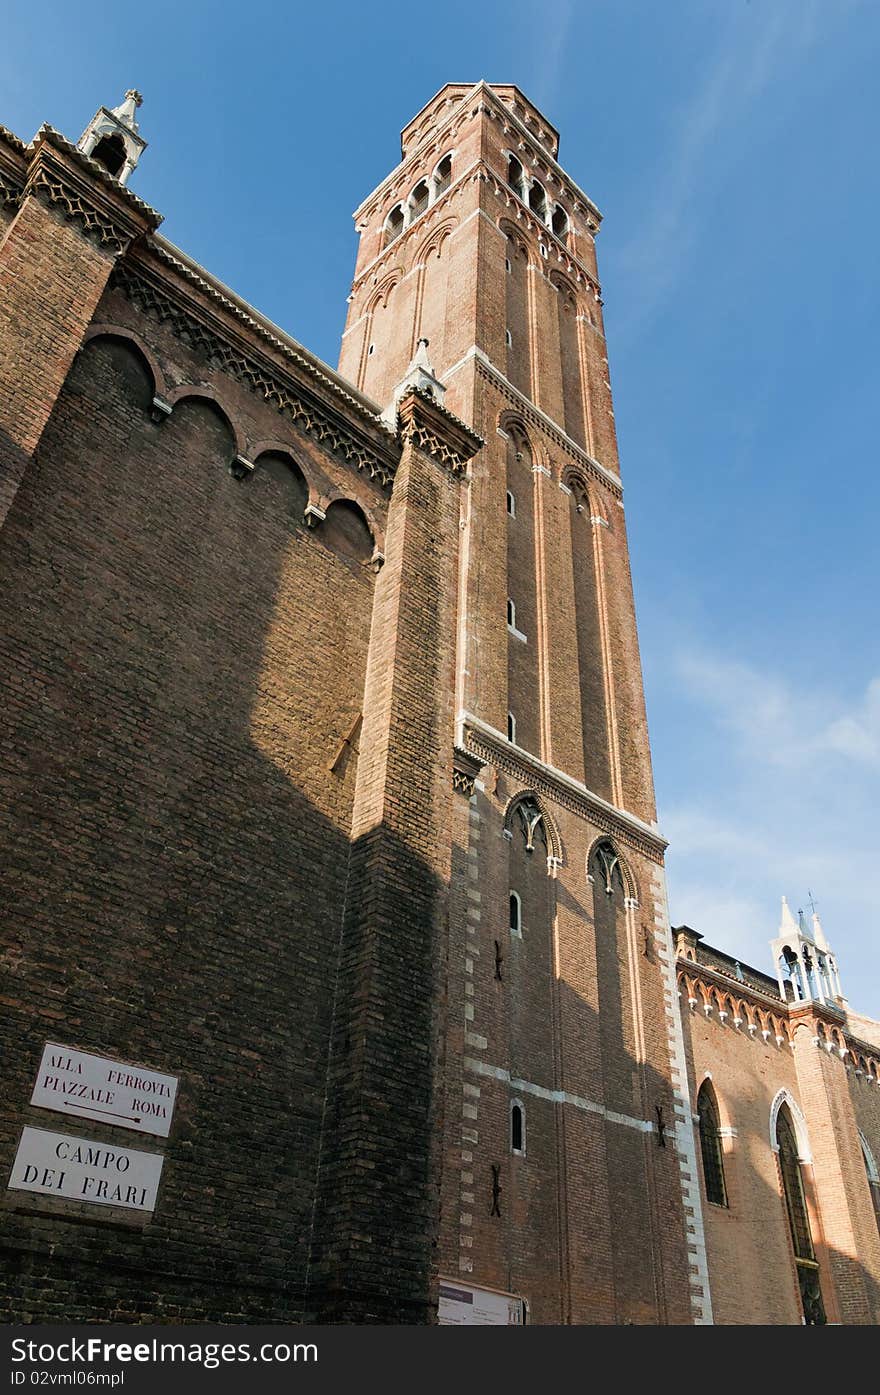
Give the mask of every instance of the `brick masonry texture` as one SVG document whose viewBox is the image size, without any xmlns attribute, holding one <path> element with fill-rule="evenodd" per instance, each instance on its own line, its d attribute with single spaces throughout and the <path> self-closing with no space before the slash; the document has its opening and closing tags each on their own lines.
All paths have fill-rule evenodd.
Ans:
<svg viewBox="0 0 880 1395">
<path fill-rule="evenodd" d="M 757 971 L 734 987 L 732 960 L 668 926 L 595 245 L 601 215 L 555 162 L 558 136 L 516 88 L 449 85 L 403 131 L 403 161 L 357 211 L 360 245 L 337 375 L 268 326 L 156 235 L 158 216 L 46 127 L 28 148 L 0 128 L 0 582 L 3 588 L 0 825 L 5 873 L 2 1150 L 9 1168 L 23 1127 L 61 1127 L 58 1116 L 27 1104 L 47 1039 L 179 1075 L 179 1097 L 169 1139 L 137 1138 L 96 1122 L 65 1123 L 72 1133 L 164 1154 L 163 1184 L 152 1216 L 7 1189 L 0 1206 L 0 1312 L 21 1320 L 435 1323 L 441 1278 L 515 1295 L 537 1323 L 800 1323 L 803 1311 L 769 1119 L 782 1097 L 804 1116 L 811 1144 L 803 1181 L 829 1321 L 877 1322 L 880 1242 L 863 1147 L 880 1159 L 880 1028 L 837 1007 L 788 1006 Z M 707 1202 L 692 1101 L 709 1075 L 719 1103 L 728 1207 Z M 451 176 L 398 237 L 388 241 L 388 215 L 450 155 Z M 446 400 L 410 390 L 383 420 L 423 337 Z M 512 155 L 566 216 L 552 228 L 508 182 Z M 514 1149 L 512 1110 L 525 1131 Z"/>
</svg>

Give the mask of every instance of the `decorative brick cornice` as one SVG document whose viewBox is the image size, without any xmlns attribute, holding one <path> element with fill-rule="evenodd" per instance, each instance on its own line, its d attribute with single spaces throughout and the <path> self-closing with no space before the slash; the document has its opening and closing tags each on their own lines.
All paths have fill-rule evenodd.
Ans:
<svg viewBox="0 0 880 1395">
<path fill-rule="evenodd" d="M 486 762 L 472 753 L 456 745 L 453 755 L 453 790 L 464 795 L 468 798 L 474 794 L 476 781 Z"/>
<path fill-rule="evenodd" d="M 18 204 L 23 192 L 24 181 L 17 179 L 14 174 L 0 166 L 0 205 Z"/>
<path fill-rule="evenodd" d="M 513 189 L 482 161 L 479 167 L 479 179 L 491 186 L 493 194 L 512 210 L 514 219 L 522 230 L 536 237 L 552 251 L 553 259 L 564 268 L 578 286 L 587 286 L 595 300 L 601 301 L 601 288 L 599 282 L 583 262 L 572 253 L 566 245 L 516 194 Z"/>
<path fill-rule="evenodd" d="M 688 994 L 687 1003 L 692 1012 L 702 1011 L 707 1019 L 715 1019 L 722 1025 L 744 1029 L 743 1036 L 760 1036 L 768 1044 L 772 1038 L 777 1046 L 794 1046 L 797 1027 L 806 1027 L 814 1046 L 824 1049 L 842 1062 L 846 1069 L 869 1084 L 880 1084 L 880 1056 L 875 1046 L 856 1037 L 849 1029 L 845 1010 L 834 1004 L 808 1000 L 789 1002 L 779 997 L 778 992 L 758 987 L 753 979 L 736 980 L 717 967 L 679 953 L 676 959 L 677 978 Z M 685 926 L 686 935 L 680 937 L 689 942 L 703 938 Z"/>
<path fill-rule="evenodd" d="M 274 350 L 278 352 L 339 399 L 361 420 L 384 431 L 377 405 L 359 393 L 355 387 L 293 339 L 286 335 L 228 289 L 213 279 L 198 266 L 161 237 L 151 239 L 151 251 L 158 260 L 173 271 L 175 280 L 182 278 L 206 297 L 225 314 L 230 316 Z"/>
<path fill-rule="evenodd" d="M 398 403 L 398 431 L 402 442 L 412 445 L 435 458 L 456 474 L 463 474 L 469 461 L 484 444 L 483 439 L 462 421 L 437 402 L 429 393 L 411 387 Z"/>
<path fill-rule="evenodd" d="M 149 252 L 116 265 L 111 283 L 147 314 L 170 327 L 174 333 L 218 369 L 229 374 L 338 456 L 387 488 L 392 484 L 400 451 L 393 436 L 372 413 L 305 358 L 271 334 L 253 318 L 164 249 L 156 260 L 156 247 Z M 274 361 L 273 350 L 288 362 Z"/>
<path fill-rule="evenodd" d="M 415 240 L 420 244 L 433 225 L 449 212 L 453 202 L 470 184 L 481 183 L 491 186 L 493 192 L 511 211 L 511 216 L 522 230 L 547 245 L 551 260 L 563 267 L 567 275 L 573 279 L 575 287 L 602 304 L 600 285 L 585 263 L 575 256 L 563 241 L 520 200 L 513 191 L 481 158 L 457 175 L 448 188 L 393 241 L 379 251 L 373 259 L 359 270 L 351 286 L 351 295 L 356 297 L 366 284 L 373 290 L 380 273 L 400 264 L 406 265 L 407 246 Z M 601 330 L 587 317 L 587 323 L 601 335 Z M 493 226 L 501 232 L 497 223 L 493 221 Z"/>
<path fill-rule="evenodd" d="M 119 185 L 94 161 L 86 157 L 50 127 L 43 126 L 37 135 L 24 189 L 24 197 L 33 196 L 62 213 L 66 219 L 78 223 L 86 235 L 114 256 L 121 256 L 136 238 L 156 229 L 161 221 L 161 215 Z"/>
<path fill-rule="evenodd" d="M 539 169 L 545 180 L 557 183 L 578 215 L 584 218 L 593 233 L 597 232 L 602 220 L 602 214 L 586 193 L 578 186 L 557 161 L 518 117 L 496 94 L 490 84 L 482 82 L 478 85 L 485 99 L 477 105 L 476 110 L 502 123 L 502 132 L 506 128 L 516 131 L 531 150 L 533 165 Z"/>
<path fill-rule="evenodd" d="M 551 440 L 577 464 L 583 472 L 601 484 L 618 499 L 623 498 L 623 488 L 618 478 L 590 456 L 560 429 L 523 394 L 511 384 L 479 349 L 474 349 L 472 353 L 478 374 L 491 383 L 515 406 L 518 415 Z M 447 379 L 458 365 L 443 374 Z"/>
<path fill-rule="evenodd" d="M 700 981 L 707 985 L 715 985 L 729 995 L 741 998 L 749 998 L 775 1012 L 787 1014 L 787 1006 L 777 993 L 763 990 L 751 982 L 733 979 L 720 970 L 699 961 L 689 959 L 681 955 L 677 955 L 677 969 L 680 974 L 686 974 L 695 982 Z"/>
<path fill-rule="evenodd" d="M 5 127 L 0 126 L 0 205 L 17 205 L 21 198 L 26 180 L 28 159 L 26 146 Z"/>
<path fill-rule="evenodd" d="M 0 124 L 0 143 L 5 144 L 18 154 L 22 156 L 26 155 L 28 149 L 25 143 L 8 128 Z"/>
<path fill-rule="evenodd" d="M 49 124 L 43 123 L 27 151 L 35 151 L 49 143 L 58 154 L 63 156 L 70 166 L 79 170 L 91 181 L 101 188 L 114 205 L 126 210 L 132 215 L 138 215 L 152 232 L 162 223 L 163 217 L 149 204 L 111 175 L 101 163 L 86 155 L 74 144 Z"/>
<path fill-rule="evenodd" d="M 530 158 L 545 180 L 557 184 L 574 211 L 597 231 L 602 217 L 597 207 L 577 185 L 536 137 L 501 100 L 489 84 L 482 82 L 475 85 L 466 98 L 454 107 L 437 128 L 430 142 L 424 142 L 401 162 L 361 204 L 354 214 L 357 225 L 371 221 L 385 201 L 394 202 L 416 168 L 424 165 L 426 157 L 432 150 L 446 149 L 462 127 L 476 116 L 483 114 L 502 123 L 502 127 L 515 131 L 530 150 Z"/>
<path fill-rule="evenodd" d="M 511 745 L 501 734 L 467 713 L 462 721 L 465 749 L 502 770 L 525 787 L 533 790 L 562 807 L 586 819 L 599 830 L 610 835 L 656 863 L 661 863 L 667 844 L 660 834 L 634 816 L 615 808 L 564 773 L 548 766 L 527 752 Z"/>
</svg>

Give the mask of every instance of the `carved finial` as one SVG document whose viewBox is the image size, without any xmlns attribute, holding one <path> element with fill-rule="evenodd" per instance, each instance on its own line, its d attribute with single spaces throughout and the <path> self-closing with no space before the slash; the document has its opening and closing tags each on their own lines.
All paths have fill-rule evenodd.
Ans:
<svg viewBox="0 0 880 1395">
<path fill-rule="evenodd" d="M 113 115 L 117 116 L 121 122 L 134 132 L 138 132 L 138 125 L 135 115 L 136 110 L 143 104 L 143 96 L 135 89 L 128 89 L 125 94 L 124 101 L 112 109 Z"/>
<path fill-rule="evenodd" d="M 384 419 L 390 424 L 396 423 L 397 406 L 403 395 L 412 388 L 433 397 L 442 407 L 447 387 L 437 378 L 428 356 L 429 339 L 423 337 L 419 339 L 415 353 L 404 377 L 395 390 L 392 402 L 384 415 Z"/>
<path fill-rule="evenodd" d="M 791 933 L 798 934 L 798 926 L 788 905 L 786 897 L 783 895 L 781 899 L 781 919 L 779 931 L 779 935 L 785 935 Z"/>
</svg>

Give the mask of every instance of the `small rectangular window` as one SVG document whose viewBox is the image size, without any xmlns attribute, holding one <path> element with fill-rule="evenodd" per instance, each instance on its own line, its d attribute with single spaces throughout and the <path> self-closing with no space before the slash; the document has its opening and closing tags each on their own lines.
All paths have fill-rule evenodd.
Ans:
<svg viewBox="0 0 880 1395">
<path fill-rule="evenodd" d="M 510 1123 L 510 1144 L 512 1152 L 521 1154 L 525 1152 L 525 1137 L 524 1110 L 522 1105 L 518 1102 L 514 1102 L 511 1106 Z"/>
</svg>

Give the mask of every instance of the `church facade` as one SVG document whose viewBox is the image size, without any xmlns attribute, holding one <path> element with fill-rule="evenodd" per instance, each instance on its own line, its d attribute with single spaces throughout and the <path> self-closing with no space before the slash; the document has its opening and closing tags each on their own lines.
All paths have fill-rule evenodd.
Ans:
<svg viewBox="0 0 880 1395">
<path fill-rule="evenodd" d="M 880 1025 L 849 1011 L 822 927 L 784 913 L 771 979 L 669 922 L 649 749 L 595 244 L 602 215 L 558 163 L 558 133 L 515 86 L 449 84 L 403 129 L 400 161 L 355 213 L 359 250 L 338 371 L 321 362 L 159 235 L 160 216 L 128 188 L 143 150 L 136 93 L 97 114 L 76 146 L 47 126 L 28 145 L 0 127 L 0 577 L 4 591 L 2 825 L 6 877 L 2 1244 L 4 1301 L 12 1319 L 187 1322 L 876 1323 L 880 1318 Z"/>
</svg>

